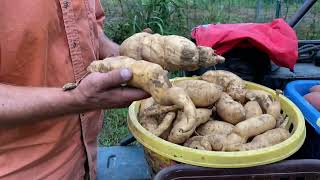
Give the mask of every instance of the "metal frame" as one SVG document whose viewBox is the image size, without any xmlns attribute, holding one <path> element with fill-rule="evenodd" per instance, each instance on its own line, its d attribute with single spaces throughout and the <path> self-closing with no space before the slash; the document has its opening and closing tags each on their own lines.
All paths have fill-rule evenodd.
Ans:
<svg viewBox="0 0 320 180">
<path fill-rule="evenodd" d="M 317 1 L 318 0 L 306 0 L 305 2 L 300 8 L 293 16 L 292 18 L 288 23 L 291 27 L 295 27 L 298 23 L 311 8 Z"/>
</svg>

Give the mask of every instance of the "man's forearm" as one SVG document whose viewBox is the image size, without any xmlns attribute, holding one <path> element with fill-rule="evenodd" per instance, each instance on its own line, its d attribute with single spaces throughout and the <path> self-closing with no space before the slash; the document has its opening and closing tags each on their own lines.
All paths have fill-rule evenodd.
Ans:
<svg viewBox="0 0 320 180">
<path fill-rule="evenodd" d="M 106 73 L 91 73 L 84 78 L 78 86 L 78 87 L 70 91 L 64 91 L 60 88 L 47 88 L 25 87 L 21 87 L 6 85 L 0 83 L 0 127 L 30 123 L 34 121 L 48 119 L 52 117 L 56 117 L 73 113 L 77 113 L 86 112 L 92 110 L 128 107 L 132 102 L 150 97 L 149 94 L 139 89 L 121 86 L 128 83 L 132 77 L 132 72 L 128 69 L 117 69 Z"/>
<path fill-rule="evenodd" d="M 86 109 L 79 107 L 76 96 L 71 92 L 65 92 L 58 88 L 46 88 L 24 87 L 20 87 L 0 84 L 0 126 L 12 125 L 24 123 L 28 123 L 34 121 L 45 118 L 49 118 L 77 112 L 83 111 Z"/>
</svg>

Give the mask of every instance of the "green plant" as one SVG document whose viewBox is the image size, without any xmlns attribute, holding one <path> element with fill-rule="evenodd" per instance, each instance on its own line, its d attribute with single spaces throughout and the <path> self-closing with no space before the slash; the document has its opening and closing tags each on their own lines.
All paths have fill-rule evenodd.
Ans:
<svg viewBox="0 0 320 180">
<path fill-rule="evenodd" d="M 98 139 L 98 145 L 101 146 L 110 146 L 115 145 L 117 144 L 129 134 L 129 131 L 127 127 L 126 116 L 127 118 L 128 109 L 126 108 L 122 108 L 120 109 L 113 109 L 107 110 L 105 111 L 105 115 L 103 123 L 103 128 L 100 133 Z"/>
<path fill-rule="evenodd" d="M 120 1 L 121 13 L 123 16 L 120 21 L 114 22 L 106 23 L 105 29 L 108 36 L 114 40 L 115 42 L 120 43 L 125 39 L 133 34 L 141 31 L 146 28 L 150 28 L 156 33 L 164 35 L 172 34 L 179 35 L 185 35 L 188 30 L 185 23 L 186 19 L 183 8 L 183 0 L 135 0 L 133 1 Z M 178 21 L 182 23 L 174 23 Z"/>
</svg>

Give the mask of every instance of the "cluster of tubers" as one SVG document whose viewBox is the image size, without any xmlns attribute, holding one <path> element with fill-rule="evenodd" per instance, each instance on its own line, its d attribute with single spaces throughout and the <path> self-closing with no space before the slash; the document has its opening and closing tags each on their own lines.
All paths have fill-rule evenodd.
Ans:
<svg viewBox="0 0 320 180">
<path fill-rule="evenodd" d="M 208 47 L 197 46 L 191 41 L 183 37 L 173 35 L 167 36 L 143 32 L 135 34 L 124 41 L 120 47 L 120 56 L 107 58 L 102 60 L 92 62 L 86 69 L 90 72 L 108 72 L 120 68 L 129 68 L 133 73 L 133 77 L 126 85 L 142 89 L 149 93 L 152 97 L 141 101 L 138 117 L 140 124 L 151 133 L 170 142 L 192 148 L 213 151 L 240 151 L 257 149 L 275 145 L 290 137 L 289 131 L 284 128 L 288 120 L 281 115 L 281 106 L 278 92 L 276 98 L 264 91 L 247 89 L 244 81 L 236 75 L 228 71 L 218 70 L 205 72 L 199 79 L 170 82 L 168 78 L 168 70 L 195 70 L 201 67 L 208 67 L 224 62 L 224 58 L 214 53 L 214 50 Z"/>
<path fill-rule="evenodd" d="M 173 87 L 179 87 L 185 90 L 193 102 L 196 108 L 196 117 L 193 124 L 193 128 L 188 131 L 184 131 L 186 125 L 190 124 L 183 110 L 180 109 L 175 106 L 163 106 L 156 103 L 151 97 L 142 101 L 139 113 L 139 119 L 142 126 L 155 135 L 160 137 L 170 142 L 197 149 L 212 151 L 238 151 L 253 150 L 263 148 L 277 144 L 289 138 L 291 134 L 286 128 L 289 119 L 285 119 L 281 113 L 281 107 L 279 97 L 279 91 L 275 97 L 265 91 L 255 90 L 250 90 L 241 85 L 233 91 L 243 92 L 243 97 L 238 94 L 238 102 L 231 97 L 232 91 L 228 93 L 226 88 L 211 82 L 216 82 L 212 78 L 216 78 L 215 74 L 230 74 L 230 72 L 219 70 L 214 71 L 208 71 L 201 76 L 200 79 L 192 80 L 180 80 L 173 82 Z M 214 75 L 211 78 L 208 74 Z M 227 80 L 229 78 L 221 78 Z M 236 84 L 232 84 L 235 88 Z M 235 81 L 230 81 L 230 82 L 235 83 Z"/>
</svg>

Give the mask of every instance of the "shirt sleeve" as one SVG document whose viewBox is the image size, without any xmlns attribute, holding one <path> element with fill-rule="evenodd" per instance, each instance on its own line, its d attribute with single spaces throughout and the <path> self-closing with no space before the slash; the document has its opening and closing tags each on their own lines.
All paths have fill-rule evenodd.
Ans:
<svg viewBox="0 0 320 180">
<path fill-rule="evenodd" d="M 94 0 L 96 1 L 95 6 L 96 4 L 96 13 L 95 11 L 96 18 L 98 29 L 103 31 L 104 22 L 105 18 L 105 13 L 100 0 Z"/>
</svg>

